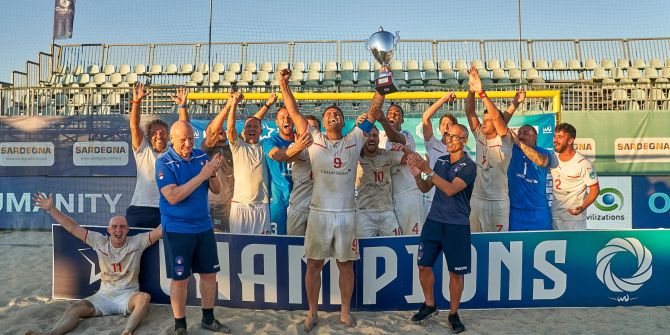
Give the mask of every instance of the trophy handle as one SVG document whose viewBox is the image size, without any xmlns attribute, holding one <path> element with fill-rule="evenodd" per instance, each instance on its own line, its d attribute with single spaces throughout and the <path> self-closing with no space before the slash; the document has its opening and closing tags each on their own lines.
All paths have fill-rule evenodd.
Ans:
<svg viewBox="0 0 670 335">
<path fill-rule="evenodd" d="M 394 37 L 394 46 L 397 46 L 398 42 L 399 44 L 400 39 L 399 35 L 399 31 L 396 31 Z"/>
</svg>

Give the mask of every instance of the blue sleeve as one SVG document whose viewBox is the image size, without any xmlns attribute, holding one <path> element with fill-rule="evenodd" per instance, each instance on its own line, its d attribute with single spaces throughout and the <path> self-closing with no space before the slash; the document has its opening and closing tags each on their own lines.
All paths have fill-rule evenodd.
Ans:
<svg viewBox="0 0 670 335">
<path fill-rule="evenodd" d="M 362 124 L 357 125 L 365 134 L 369 134 L 373 126 L 373 123 L 366 119 L 366 120 L 361 123 Z"/>
<path fill-rule="evenodd" d="M 272 138 L 269 138 L 264 141 L 263 141 L 262 145 L 264 153 L 267 159 L 271 159 L 269 155 L 269 153 L 272 149 L 276 147 L 276 145 L 274 141 L 272 141 Z"/>
<path fill-rule="evenodd" d="M 476 164 L 472 163 L 467 163 L 465 166 L 456 173 L 456 177 L 457 177 L 463 180 L 466 184 L 466 185 L 470 185 L 474 183 L 476 176 L 477 173 Z"/>
<path fill-rule="evenodd" d="M 160 159 L 157 159 L 155 165 L 155 180 L 157 184 L 159 190 L 165 186 L 173 184 L 177 185 L 176 177 L 173 171 L 166 166 L 164 160 Z"/>
</svg>

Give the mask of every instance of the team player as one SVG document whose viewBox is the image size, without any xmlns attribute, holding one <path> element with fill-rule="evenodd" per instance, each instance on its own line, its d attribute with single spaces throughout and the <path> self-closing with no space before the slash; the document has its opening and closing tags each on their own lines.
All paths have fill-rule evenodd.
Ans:
<svg viewBox="0 0 670 335">
<path fill-rule="evenodd" d="M 425 148 L 430 166 L 434 166 L 437 159 L 447 153 L 446 146 L 448 142 L 447 133 L 450 127 L 458 123 L 457 119 L 453 115 L 448 113 L 439 118 L 438 129 L 442 139 L 438 140 L 435 136 L 431 119 L 444 104 L 453 102 L 457 98 L 453 91 L 447 93 L 426 109 L 422 116 L 422 129 Z M 428 214 L 434 197 L 435 189 L 432 189 L 424 195 L 424 210 L 426 216 Z"/>
<path fill-rule="evenodd" d="M 407 162 L 416 168 L 413 172 L 417 184 L 423 193 L 435 186 L 436 190 L 433 204 L 427 217 L 420 239 L 418 257 L 419 277 L 425 300 L 421 308 L 412 318 L 413 322 L 418 323 L 438 314 L 434 298 L 434 276 L 432 268 L 442 252 L 446 258 L 449 274 L 449 290 L 450 312 L 448 318 L 449 326 L 454 333 L 466 331 L 457 313 L 464 286 L 463 276 L 471 271 L 471 240 L 469 220 L 470 210 L 470 199 L 477 174 L 476 165 L 463 150 L 468 138 L 468 129 L 462 125 L 451 126 L 448 132 L 447 154 L 438 158 L 433 168 L 417 154 L 411 154 Z M 427 176 L 425 180 L 421 178 L 421 171 Z"/>
<path fill-rule="evenodd" d="M 391 173 L 392 167 L 402 164 L 404 145 L 395 142 L 390 152 L 379 148 L 379 130 L 374 126 L 370 132 L 363 148 L 357 169 L 356 181 L 355 185 L 357 190 L 355 219 L 357 227 L 357 238 L 380 236 L 395 236 L 400 235 L 400 227 L 393 208 Z"/>
<path fill-rule="evenodd" d="M 139 291 L 139 284 L 138 280 L 141 256 L 144 250 L 161 238 L 162 232 L 160 225 L 154 230 L 128 237 L 129 227 L 126 219 L 121 216 L 111 217 L 107 229 L 109 236 L 93 231 L 88 230 L 78 225 L 73 219 L 59 211 L 53 204 L 53 196 L 36 193 L 33 198 L 35 205 L 48 213 L 57 222 L 72 235 L 86 243 L 96 251 L 99 263 L 101 284 L 98 292 L 91 296 L 73 303 L 67 309 L 64 314 L 47 333 L 41 333 L 30 330 L 26 334 L 64 334 L 74 329 L 77 325 L 80 318 L 121 314 L 129 316 L 122 334 L 126 335 L 131 334 L 137 328 L 147 312 L 151 297 L 148 293 Z"/>
<path fill-rule="evenodd" d="M 340 274 L 341 309 L 340 322 L 349 326 L 354 326 L 354 321 L 350 313 L 350 305 L 354 282 L 353 261 L 359 259 L 354 217 L 355 205 L 354 189 L 356 168 L 366 136 L 376 119 L 380 117 L 383 97 L 376 93 L 371 104 L 367 120 L 352 129 L 346 136 L 341 135 L 344 124 L 344 116 L 340 109 L 334 106 L 326 108 L 322 119 L 325 127 L 325 132 L 307 126 L 305 118 L 294 108 L 287 107 L 296 127 L 297 133 L 310 132 L 314 143 L 307 148 L 312 167 L 313 190 L 305 237 L 305 256 L 308 260 L 305 280 L 309 309 L 304 325 L 305 330 L 310 330 L 319 321 L 317 312 L 321 281 L 320 274 L 326 259 L 332 257 L 336 259 Z M 279 82 L 282 92 L 286 90 L 291 71 L 283 68 L 279 73 Z"/>
<path fill-rule="evenodd" d="M 470 221 L 472 231 L 508 231 L 509 224 L 509 200 L 507 178 L 507 171 L 511 157 L 512 145 L 512 140 L 505 122 L 500 112 L 485 92 L 476 69 L 473 67 L 469 72 L 469 83 L 470 88 L 466 102 L 466 114 L 468 122 L 476 140 L 476 153 L 477 175 L 471 200 L 471 208 Z M 483 115 L 481 122 L 475 112 L 475 92 L 483 100 L 486 110 Z"/>
<path fill-rule="evenodd" d="M 391 166 L 391 173 L 393 201 L 394 210 L 399 222 L 402 234 L 407 235 L 419 235 L 425 216 L 423 210 L 423 196 L 414 182 L 414 178 L 406 165 L 402 164 Z M 404 121 L 404 112 L 401 106 L 393 104 L 387 110 L 386 116 L 382 115 L 379 120 L 384 130 L 379 137 L 379 144 L 380 148 L 390 151 L 393 143 L 398 143 L 404 145 L 407 149 L 412 151 L 416 150 L 414 138 L 410 132 L 401 128 Z"/>
<path fill-rule="evenodd" d="M 553 230 L 573 230 L 586 229 L 586 208 L 595 201 L 600 191 L 597 175 L 592 162 L 575 150 L 573 146 L 576 135 L 575 127 L 567 123 L 562 123 L 556 126 L 554 136 L 554 153 L 551 157 L 550 168 L 553 181 L 552 219 Z"/>
<path fill-rule="evenodd" d="M 147 123 L 143 132 L 140 126 L 140 109 L 141 101 L 149 94 L 144 84 L 139 83 L 133 86 L 133 98 L 131 102 L 130 123 L 131 140 L 136 166 L 136 186 L 129 206 L 126 211 L 126 218 L 130 227 L 137 227 L 154 228 L 160 225 L 159 194 L 154 177 L 154 167 L 157 157 L 167 150 L 168 125 L 160 119 L 155 119 Z M 179 120 L 188 121 L 187 104 L 187 91 L 183 88 L 178 88 L 172 99 L 179 108 Z"/>
<path fill-rule="evenodd" d="M 271 234 L 269 211 L 269 176 L 266 161 L 266 156 L 263 151 L 263 146 L 259 142 L 262 131 L 261 120 L 268 108 L 267 104 L 263 106 L 259 112 L 245 120 L 243 132 L 239 138 L 236 128 L 236 116 L 237 104 L 243 99 L 243 95 L 238 93 L 227 120 L 227 136 L 229 141 L 233 159 L 235 184 L 229 221 L 231 233 L 258 234 Z"/>
</svg>

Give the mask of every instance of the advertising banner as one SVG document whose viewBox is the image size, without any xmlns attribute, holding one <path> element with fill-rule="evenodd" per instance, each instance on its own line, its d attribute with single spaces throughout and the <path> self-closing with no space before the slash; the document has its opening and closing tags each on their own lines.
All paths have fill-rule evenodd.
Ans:
<svg viewBox="0 0 670 335">
<path fill-rule="evenodd" d="M 632 176 L 633 218 L 633 228 L 661 228 L 670 229 L 670 176 Z"/>
<path fill-rule="evenodd" d="M 600 189 L 598 197 L 592 205 L 587 208 L 587 229 L 628 229 L 632 228 L 633 216 L 633 203 L 631 177 L 606 177 L 600 176 L 598 178 Z"/>
<path fill-rule="evenodd" d="M 604 230 L 600 231 L 558 232 L 479 233 L 472 235 L 472 272 L 465 277 L 462 307 L 467 309 L 498 308 L 648 306 L 670 305 L 670 295 L 666 280 L 670 275 L 670 250 L 667 246 L 670 230 Z M 304 310 L 307 306 L 303 279 L 306 267 L 302 237 L 288 237 L 224 234 L 216 233 L 217 247 L 221 269 L 217 274 L 217 305 L 238 308 Z M 417 270 L 418 236 L 361 239 L 359 243 L 361 259 L 354 263 L 355 285 L 352 309 L 357 310 L 377 311 L 390 310 L 414 310 L 424 301 Z M 99 286 L 99 271 L 95 251 L 54 224 L 54 283 L 53 296 L 57 299 L 79 299 L 93 294 Z M 144 251 L 140 276 L 141 289 L 151 294 L 153 303 L 169 303 L 169 281 L 166 277 L 161 242 Z M 323 310 L 337 310 L 340 303 L 337 266 L 330 261 L 326 263 L 322 276 L 321 304 Z M 436 304 L 442 309 L 448 308 L 448 277 L 442 256 L 434 267 Z M 188 305 L 199 306 L 196 275 L 189 284 Z M 90 227 L 95 230 L 104 232 L 104 227 Z"/>
<path fill-rule="evenodd" d="M 561 114 L 562 121 L 574 125 L 577 130 L 577 139 L 575 143 L 575 148 L 594 161 L 596 171 L 601 175 L 667 175 L 670 171 L 670 133 L 667 128 L 670 123 L 670 111 L 664 110 L 653 110 L 615 113 L 611 111 L 566 111 Z"/>
</svg>

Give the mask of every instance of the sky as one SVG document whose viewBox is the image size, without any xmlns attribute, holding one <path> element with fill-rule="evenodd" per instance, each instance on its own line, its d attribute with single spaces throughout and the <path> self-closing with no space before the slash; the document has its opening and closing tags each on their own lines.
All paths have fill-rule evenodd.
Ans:
<svg viewBox="0 0 670 335">
<path fill-rule="evenodd" d="M 518 39 L 517 18 L 517 0 L 439 0 L 421 1 L 375 0 L 342 0 L 334 1 L 312 0 L 270 1 L 251 0 L 239 1 L 212 0 L 212 40 L 216 42 L 326 40 L 364 40 L 381 25 L 391 31 L 399 30 L 402 39 Z M 207 42 L 210 0 L 177 1 L 173 0 L 76 0 L 76 9 L 73 38 L 68 40 L 57 40 L 56 44 L 115 43 Z M 521 29 L 523 39 L 549 39 L 670 37 L 670 0 L 602 0 L 584 1 L 572 0 L 536 1 L 521 0 Z M 0 0 L 0 46 L 0 81 L 9 82 L 12 70 L 24 71 L 26 60 L 37 60 L 37 52 L 50 50 L 53 21 L 54 0 Z"/>
</svg>

